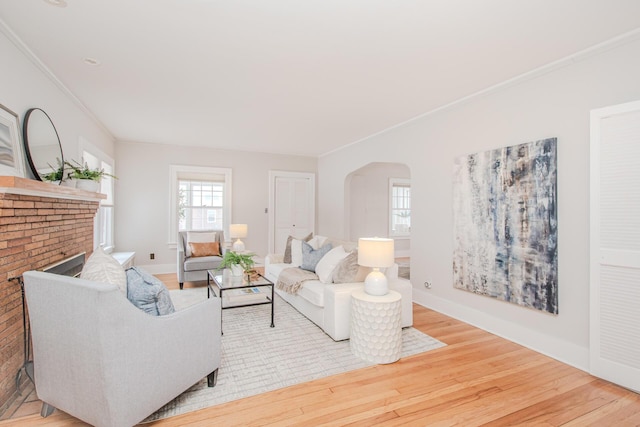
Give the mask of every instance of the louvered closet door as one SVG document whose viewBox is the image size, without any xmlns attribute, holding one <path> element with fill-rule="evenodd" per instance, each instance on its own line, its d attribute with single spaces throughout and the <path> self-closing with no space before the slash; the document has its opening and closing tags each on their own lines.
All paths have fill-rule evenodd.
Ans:
<svg viewBox="0 0 640 427">
<path fill-rule="evenodd" d="M 592 374 L 636 391 L 640 391 L 640 101 L 593 111 L 591 118 L 592 133 L 591 148 L 591 282 L 590 367 Z"/>
</svg>

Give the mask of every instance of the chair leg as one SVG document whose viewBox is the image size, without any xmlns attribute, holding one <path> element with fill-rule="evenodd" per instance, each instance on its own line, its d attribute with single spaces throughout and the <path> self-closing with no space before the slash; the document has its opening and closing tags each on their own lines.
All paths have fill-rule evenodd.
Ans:
<svg viewBox="0 0 640 427">
<path fill-rule="evenodd" d="M 56 408 L 50 405 L 45 402 L 43 402 L 41 410 L 41 415 L 44 419 L 45 418 L 52 414 L 55 409 Z"/>
<path fill-rule="evenodd" d="M 207 379 L 208 387 L 213 387 L 217 384 L 218 369 L 217 369 L 212 372 L 213 373 L 208 374 Z"/>
<path fill-rule="evenodd" d="M 179 285 L 180 290 L 184 289 L 183 288 L 184 283 L 182 282 L 180 282 Z"/>
</svg>

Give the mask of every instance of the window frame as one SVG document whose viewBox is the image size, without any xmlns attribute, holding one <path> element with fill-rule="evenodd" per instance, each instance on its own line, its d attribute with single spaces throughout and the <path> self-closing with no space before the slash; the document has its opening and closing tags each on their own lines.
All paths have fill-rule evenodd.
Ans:
<svg viewBox="0 0 640 427">
<path fill-rule="evenodd" d="M 94 250 L 101 246 L 106 253 L 112 253 L 116 247 L 115 236 L 115 178 L 105 176 L 100 182 L 100 193 L 108 195 L 107 199 L 100 199 L 99 207 L 94 218 L 94 237 L 93 242 Z M 99 165 L 89 164 L 90 168 L 104 168 L 108 165 L 111 174 L 115 175 L 115 160 L 110 156 L 106 154 L 90 143 L 81 136 L 79 145 L 81 156 L 80 164 L 89 163 L 85 157 L 91 156 L 98 161 Z M 106 242 L 101 242 L 101 236 L 103 232 L 103 227 L 107 228 L 106 234 L 108 235 Z M 110 209 L 111 213 L 105 220 L 105 208 Z"/>
<path fill-rule="evenodd" d="M 232 168 L 227 168 L 203 166 L 179 165 L 169 165 L 170 192 L 169 219 L 169 228 L 168 245 L 170 249 L 177 249 L 178 223 L 178 181 L 181 174 L 195 174 L 224 176 L 223 211 L 223 228 L 225 236 L 229 236 L 229 228 L 231 221 L 232 205 Z"/>
<path fill-rule="evenodd" d="M 411 238 L 411 227 L 405 232 L 399 232 L 394 230 L 394 217 L 395 213 L 394 210 L 397 210 L 393 207 L 394 189 L 396 187 L 407 187 L 411 190 L 411 180 L 403 178 L 389 178 L 389 199 L 388 210 L 389 214 L 388 229 L 389 236 L 395 238 Z M 407 209 L 402 210 L 408 210 L 411 215 L 411 194 L 409 194 L 409 203 L 410 207 Z"/>
</svg>

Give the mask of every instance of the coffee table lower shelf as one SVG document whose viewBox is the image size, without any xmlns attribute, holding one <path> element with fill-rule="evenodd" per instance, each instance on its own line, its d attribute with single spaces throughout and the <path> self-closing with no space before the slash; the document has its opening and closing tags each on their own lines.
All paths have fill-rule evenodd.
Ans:
<svg viewBox="0 0 640 427">
<path fill-rule="evenodd" d="M 270 281 L 260 274 L 256 279 L 249 276 L 239 277 L 232 276 L 229 271 L 225 269 L 221 274 L 213 270 L 209 270 L 207 278 L 208 298 L 211 292 L 221 299 L 221 329 L 222 335 L 222 310 L 261 305 L 271 305 L 271 322 L 270 327 L 275 327 L 274 318 L 274 284 Z M 266 292 L 262 291 L 264 287 Z"/>
</svg>

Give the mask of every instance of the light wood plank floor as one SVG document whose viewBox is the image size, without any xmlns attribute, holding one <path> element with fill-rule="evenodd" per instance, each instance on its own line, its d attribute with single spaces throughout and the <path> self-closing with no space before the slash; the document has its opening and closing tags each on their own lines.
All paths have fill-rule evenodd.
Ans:
<svg viewBox="0 0 640 427">
<path fill-rule="evenodd" d="M 448 344 L 443 348 L 403 359 L 396 363 L 371 367 L 302 384 L 148 424 L 146 426 L 250 426 L 254 425 L 293 426 L 331 425 L 335 426 L 408 425 L 414 426 L 481 425 L 501 426 L 514 425 L 559 426 L 640 426 L 640 395 L 617 386 L 477 328 L 414 304 L 414 327 Z M 45 419 L 35 414 L 0 422 L 0 426 L 77 426 L 85 424 L 57 410 L 53 415 Z M 171 289 L 177 289 L 176 275 L 159 275 Z M 186 282 L 185 287 L 195 286 Z"/>
</svg>

